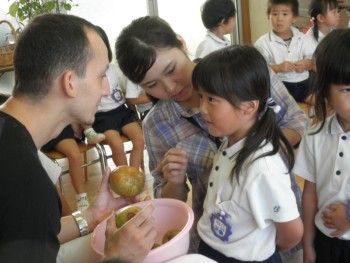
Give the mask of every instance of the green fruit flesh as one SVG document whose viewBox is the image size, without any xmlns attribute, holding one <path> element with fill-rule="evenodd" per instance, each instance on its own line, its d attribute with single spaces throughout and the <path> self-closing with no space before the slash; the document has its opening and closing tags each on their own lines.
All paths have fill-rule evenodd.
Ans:
<svg viewBox="0 0 350 263">
<path fill-rule="evenodd" d="M 164 244 L 169 241 L 173 238 L 179 233 L 180 233 L 181 230 L 176 228 L 177 229 L 172 229 L 167 231 L 164 235 L 162 240 L 162 244 Z"/>
<path fill-rule="evenodd" d="M 141 207 L 134 206 L 132 206 L 127 208 L 119 211 L 116 216 L 116 226 L 119 228 L 132 218 L 143 209 L 139 208 Z"/>
</svg>

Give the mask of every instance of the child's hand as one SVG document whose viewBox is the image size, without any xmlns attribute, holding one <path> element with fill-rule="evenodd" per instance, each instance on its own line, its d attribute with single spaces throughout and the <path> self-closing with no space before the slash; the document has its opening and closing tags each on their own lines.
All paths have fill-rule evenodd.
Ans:
<svg viewBox="0 0 350 263">
<path fill-rule="evenodd" d="M 293 62 L 286 61 L 278 65 L 279 67 L 279 72 L 290 72 L 295 70 L 295 66 Z"/>
<path fill-rule="evenodd" d="M 186 153 L 184 150 L 176 148 L 171 148 L 165 155 L 165 156 L 162 162 L 162 170 L 165 180 L 169 183 L 175 185 L 183 185 L 186 179 L 187 161 Z"/>
<path fill-rule="evenodd" d="M 313 66 L 312 61 L 310 60 L 301 60 L 299 61 L 298 61 L 294 63 L 295 71 L 299 73 L 300 73 L 307 70 L 311 70 Z"/>
<path fill-rule="evenodd" d="M 336 230 L 331 233 L 330 234 L 330 235 L 335 236 L 340 236 L 347 231 L 350 230 L 350 222 L 347 218 L 347 212 L 346 208 L 344 204 L 332 204 L 326 207 L 326 211 L 323 212 L 323 216 L 322 218 L 324 222 L 324 224 L 327 228 L 336 229 Z"/>
</svg>

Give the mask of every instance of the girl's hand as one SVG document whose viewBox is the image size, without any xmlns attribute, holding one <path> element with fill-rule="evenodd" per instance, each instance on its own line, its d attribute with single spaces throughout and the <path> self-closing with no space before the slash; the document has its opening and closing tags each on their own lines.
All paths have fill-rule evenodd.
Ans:
<svg viewBox="0 0 350 263">
<path fill-rule="evenodd" d="M 166 153 L 161 165 L 164 178 L 167 182 L 173 185 L 183 185 L 186 179 L 187 162 L 186 153 L 184 150 L 176 148 L 172 148 Z"/>
<path fill-rule="evenodd" d="M 340 236 L 345 232 L 350 230 L 350 222 L 347 218 L 347 211 L 345 205 L 341 204 L 332 204 L 328 206 L 327 206 L 325 211 L 321 214 L 323 214 L 322 220 L 323 219 L 324 224 L 327 228 L 336 229 L 336 230 L 331 233 L 329 233 L 333 236 Z"/>
<path fill-rule="evenodd" d="M 115 221 L 115 213 L 113 212 L 111 217 L 107 222 L 106 230 L 105 253 L 105 259 L 114 258 L 115 257 L 125 261 L 138 263 L 143 261 L 146 256 L 152 248 L 156 238 L 157 232 L 153 226 L 154 220 L 151 214 L 154 209 L 153 205 L 149 204 L 119 229 L 117 229 Z"/>
</svg>

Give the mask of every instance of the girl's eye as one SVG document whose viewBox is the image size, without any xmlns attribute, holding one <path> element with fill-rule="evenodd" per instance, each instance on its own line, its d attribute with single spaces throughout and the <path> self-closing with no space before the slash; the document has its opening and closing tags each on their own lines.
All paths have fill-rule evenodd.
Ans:
<svg viewBox="0 0 350 263">
<path fill-rule="evenodd" d="M 175 66 L 171 68 L 167 73 L 168 75 L 173 73 L 175 70 Z"/>
<path fill-rule="evenodd" d="M 154 88 L 156 86 L 156 82 L 153 83 L 149 84 L 146 86 L 146 87 L 150 89 Z"/>
<path fill-rule="evenodd" d="M 350 92 L 350 87 L 345 87 L 341 89 L 341 92 L 346 93 Z"/>
<path fill-rule="evenodd" d="M 215 99 L 212 97 L 208 97 L 208 101 L 211 102 L 215 102 Z"/>
</svg>

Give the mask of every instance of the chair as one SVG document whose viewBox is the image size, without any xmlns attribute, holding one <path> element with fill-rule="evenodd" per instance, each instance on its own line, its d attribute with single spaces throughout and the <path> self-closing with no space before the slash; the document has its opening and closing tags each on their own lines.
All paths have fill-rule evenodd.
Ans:
<svg viewBox="0 0 350 263">
<path fill-rule="evenodd" d="M 84 158 L 83 163 L 81 167 L 84 168 L 84 173 L 86 182 L 88 180 L 87 171 L 87 167 L 93 164 L 100 162 L 102 175 L 105 171 L 107 163 L 107 159 L 105 153 L 105 149 L 100 144 L 90 145 L 83 142 L 79 142 L 78 145 L 80 152 L 84 154 Z M 66 155 L 62 154 L 62 153 L 55 150 L 51 150 L 53 151 L 47 152 L 43 151 L 44 154 L 52 160 L 58 165 L 60 165 L 59 164 L 58 160 L 66 158 Z M 99 157 L 96 159 L 89 161 L 87 159 L 87 152 L 94 148 L 97 152 Z M 68 173 L 69 173 L 69 166 L 68 169 L 62 170 L 60 175 L 59 178 L 59 186 L 62 193 L 63 195 L 64 193 L 62 176 Z"/>
<path fill-rule="evenodd" d="M 102 142 L 101 145 L 103 146 L 101 146 L 103 153 L 106 158 L 105 160 L 106 166 L 107 164 L 107 159 L 112 158 L 112 154 L 110 154 L 108 155 L 106 151 L 105 146 L 109 147 L 107 143 Z M 123 144 L 128 143 L 126 142 L 131 142 L 129 138 L 122 134 L 121 133 L 121 138 L 123 142 Z M 131 149 L 126 149 L 125 152 L 126 154 L 130 154 L 131 153 Z M 144 173 L 144 163 L 142 159 L 141 168 Z"/>
</svg>

